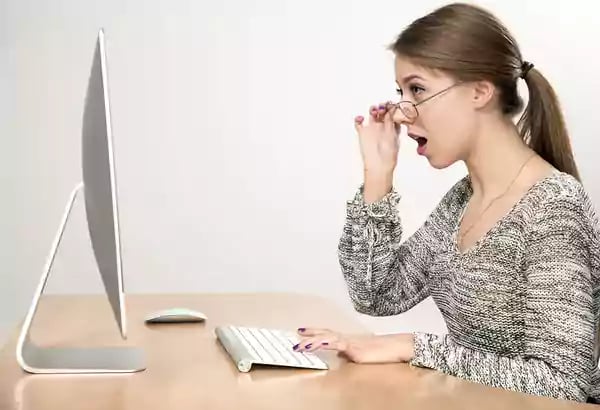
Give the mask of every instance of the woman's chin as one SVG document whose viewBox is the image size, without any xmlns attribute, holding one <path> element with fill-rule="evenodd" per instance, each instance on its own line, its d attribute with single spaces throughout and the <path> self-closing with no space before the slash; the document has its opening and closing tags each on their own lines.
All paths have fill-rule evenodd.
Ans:
<svg viewBox="0 0 600 410">
<path fill-rule="evenodd" d="M 427 156 L 427 159 L 432 167 L 436 169 L 444 169 L 450 166 L 456 162 L 456 160 L 448 158 L 444 158 L 439 156 L 431 155 L 432 156 Z"/>
</svg>

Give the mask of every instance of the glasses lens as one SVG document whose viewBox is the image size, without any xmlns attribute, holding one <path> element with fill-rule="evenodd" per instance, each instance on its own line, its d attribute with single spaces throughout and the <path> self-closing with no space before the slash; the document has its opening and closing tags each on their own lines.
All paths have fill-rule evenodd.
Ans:
<svg viewBox="0 0 600 410">
<path fill-rule="evenodd" d="M 418 115 L 416 107 L 410 102 L 408 101 L 401 101 L 398 105 L 398 107 L 404 114 L 408 119 L 415 119 Z"/>
</svg>

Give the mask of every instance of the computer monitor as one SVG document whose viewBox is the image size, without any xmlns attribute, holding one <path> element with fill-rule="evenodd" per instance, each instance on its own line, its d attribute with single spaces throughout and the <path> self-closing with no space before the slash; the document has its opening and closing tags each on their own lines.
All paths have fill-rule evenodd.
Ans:
<svg viewBox="0 0 600 410">
<path fill-rule="evenodd" d="M 126 338 L 126 323 L 119 224 L 112 130 L 108 90 L 107 71 L 103 30 L 101 30 L 98 37 L 89 79 L 82 122 L 82 172 L 87 224 L 96 262 L 114 315 L 123 337 Z"/>
<path fill-rule="evenodd" d="M 104 32 L 101 28 L 97 36 L 85 100 L 81 134 L 83 183 L 78 184 L 72 192 L 46 262 L 44 270 L 22 328 L 17 345 L 17 360 L 24 371 L 32 373 L 119 373 L 145 370 L 143 353 L 140 349 L 133 347 L 73 348 L 43 348 L 30 342 L 29 331 L 48 278 L 73 206 L 79 193 L 83 192 L 88 229 L 92 249 L 105 291 L 122 338 L 126 339 L 126 313 L 125 308 L 118 207 L 112 132 Z"/>
</svg>

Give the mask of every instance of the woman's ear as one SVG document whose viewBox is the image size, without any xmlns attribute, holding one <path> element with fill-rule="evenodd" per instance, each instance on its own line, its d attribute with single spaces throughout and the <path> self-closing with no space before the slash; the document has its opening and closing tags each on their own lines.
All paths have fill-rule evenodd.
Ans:
<svg viewBox="0 0 600 410">
<path fill-rule="evenodd" d="M 472 101 L 475 107 L 479 109 L 484 108 L 491 102 L 495 95 L 496 88 L 491 82 L 487 81 L 478 81 L 473 83 L 473 88 Z"/>
</svg>

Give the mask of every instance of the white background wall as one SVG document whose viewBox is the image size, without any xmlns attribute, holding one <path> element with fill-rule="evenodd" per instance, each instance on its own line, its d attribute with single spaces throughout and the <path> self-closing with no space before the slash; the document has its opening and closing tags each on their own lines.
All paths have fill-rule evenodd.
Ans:
<svg viewBox="0 0 600 410">
<path fill-rule="evenodd" d="M 0 251 L 0 342 L 24 315 L 71 188 L 80 180 L 80 130 L 83 100 L 97 28 L 106 30 L 127 292 L 299 291 L 324 295 L 351 312 L 335 252 L 344 219 L 345 205 L 361 181 L 361 164 L 352 121 L 356 114 L 365 114 L 369 105 L 394 97 L 393 56 L 385 48 L 409 22 L 441 5 L 442 1 L 294 1 L 273 0 L 249 1 L 61 0 L 50 1 L 0 0 L 0 114 L 2 199 L 0 203 L 1 236 Z M 600 66 L 597 43 L 600 32 L 591 3 L 478 1 L 489 7 L 506 23 L 520 41 L 524 55 L 550 78 L 562 100 L 572 135 L 573 146 L 589 192 L 599 202 L 600 190 L 594 168 L 599 152 L 597 104 Z M 434 171 L 415 152 L 414 142 L 405 140 L 396 174 L 407 236 L 417 228 L 442 195 L 465 172 L 461 164 L 444 171 Z M 55 292 L 99 292 L 101 288 L 88 245 L 82 206 L 76 207 L 75 222 L 69 229 L 48 290 Z M 394 318 L 358 317 L 376 331 L 446 330 L 434 304 L 429 299 L 408 313 Z"/>
</svg>

